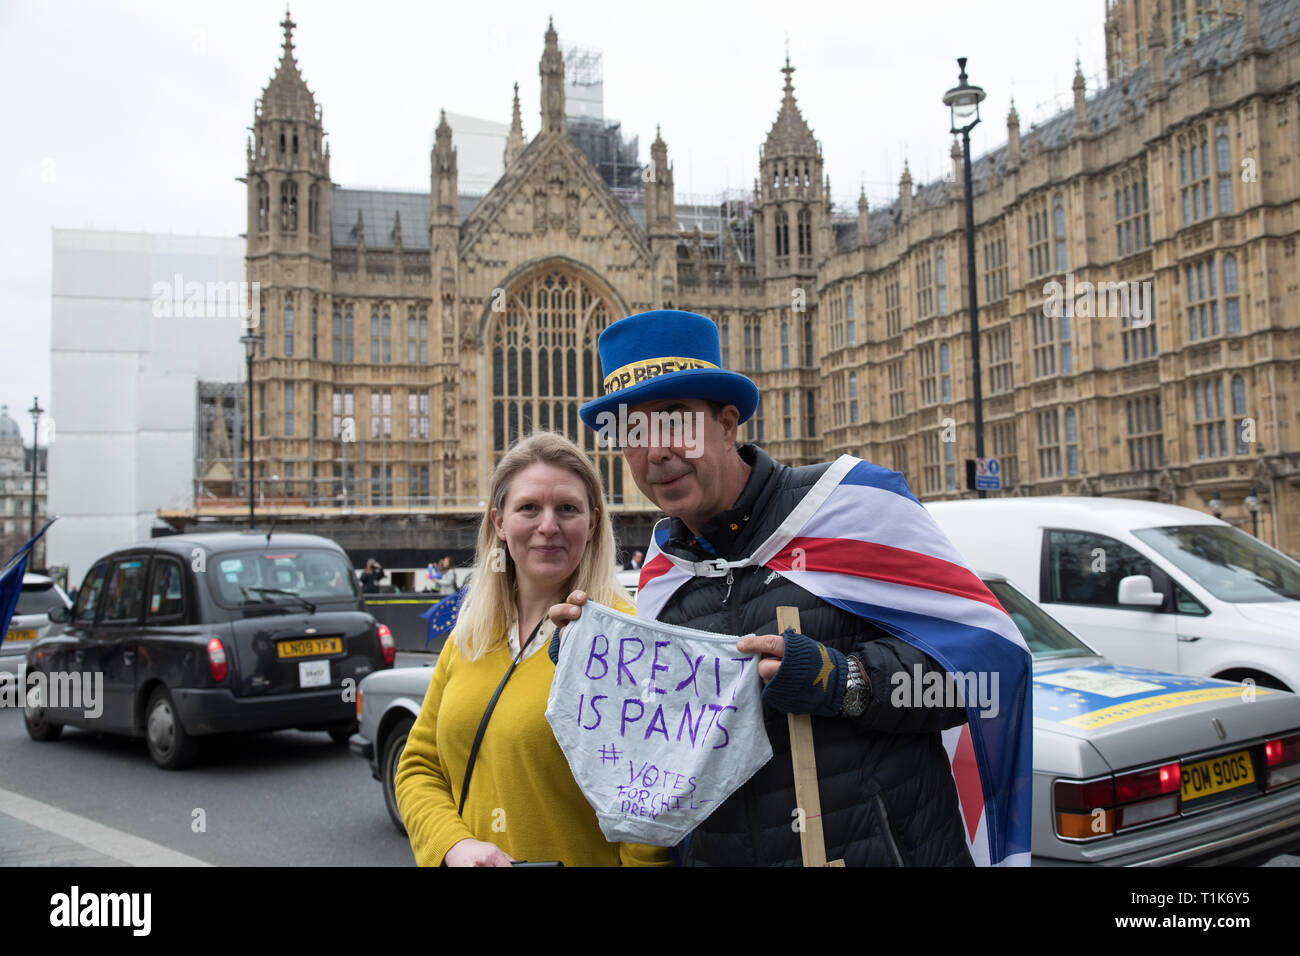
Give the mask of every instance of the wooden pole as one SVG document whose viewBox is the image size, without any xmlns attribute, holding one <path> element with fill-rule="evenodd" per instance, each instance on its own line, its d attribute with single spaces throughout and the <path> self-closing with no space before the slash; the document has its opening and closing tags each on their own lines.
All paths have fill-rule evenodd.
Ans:
<svg viewBox="0 0 1300 956">
<path fill-rule="evenodd" d="M 811 722 L 810 715 L 787 714 L 797 807 L 803 811 L 803 828 L 799 833 L 804 867 L 845 866 L 843 859 L 827 862 L 825 841 Z M 782 633 L 788 628 L 800 633 L 799 613 L 796 607 L 783 606 L 777 608 L 777 630 Z"/>
</svg>

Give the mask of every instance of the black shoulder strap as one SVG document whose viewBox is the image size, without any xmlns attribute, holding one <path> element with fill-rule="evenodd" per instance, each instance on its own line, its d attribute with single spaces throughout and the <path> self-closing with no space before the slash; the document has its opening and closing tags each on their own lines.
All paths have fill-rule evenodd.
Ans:
<svg viewBox="0 0 1300 956">
<path fill-rule="evenodd" d="M 477 754 L 491 716 L 504 687 L 521 659 L 525 650 L 539 631 L 547 617 L 543 616 L 521 647 L 518 654 L 512 662 L 487 705 L 477 730 L 469 755 L 461 792 L 458 814 L 462 816 L 468 792 L 471 777 Z"/>
</svg>

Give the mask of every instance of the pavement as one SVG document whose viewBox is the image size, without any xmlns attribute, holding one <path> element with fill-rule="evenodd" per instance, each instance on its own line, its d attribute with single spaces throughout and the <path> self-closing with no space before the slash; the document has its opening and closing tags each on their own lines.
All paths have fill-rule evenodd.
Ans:
<svg viewBox="0 0 1300 956">
<path fill-rule="evenodd" d="M 0 866 L 83 867 L 171 866 L 206 866 L 211 865 L 197 858 L 10 791 L 0 789 Z"/>
</svg>

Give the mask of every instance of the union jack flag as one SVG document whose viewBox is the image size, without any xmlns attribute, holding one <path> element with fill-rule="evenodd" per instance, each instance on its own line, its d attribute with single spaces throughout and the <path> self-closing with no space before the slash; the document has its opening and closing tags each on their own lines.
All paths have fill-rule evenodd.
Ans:
<svg viewBox="0 0 1300 956">
<path fill-rule="evenodd" d="M 656 524 L 639 579 L 638 614 L 655 620 L 676 590 L 694 575 L 720 576 L 732 567 L 765 566 L 833 605 L 861 617 L 925 653 L 952 674 L 998 674 L 999 699 L 996 716 L 982 715 L 977 701 L 966 700 L 968 723 L 942 733 L 957 791 L 968 848 L 977 865 L 1028 865 L 1030 856 L 1032 751 L 1031 655 L 1018 628 L 909 489 L 901 474 L 847 455 L 832 463 L 778 529 L 746 559 L 693 562 L 660 550 L 668 535 L 668 518 Z"/>
</svg>

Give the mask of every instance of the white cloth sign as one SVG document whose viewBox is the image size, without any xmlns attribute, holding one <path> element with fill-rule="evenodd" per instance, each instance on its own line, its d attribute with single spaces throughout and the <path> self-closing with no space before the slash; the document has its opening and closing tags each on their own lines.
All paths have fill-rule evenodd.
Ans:
<svg viewBox="0 0 1300 956">
<path fill-rule="evenodd" d="M 763 721 L 756 655 L 741 655 L 734 646 L 739 638 L 638 619 L 588 600 L 579 619 L 565 628 L 545 714 L 578 784 L 595 810 L 602 832 L 609 841 L 671 846 L 680 841 L 773 756 Z"/>
</svg>

